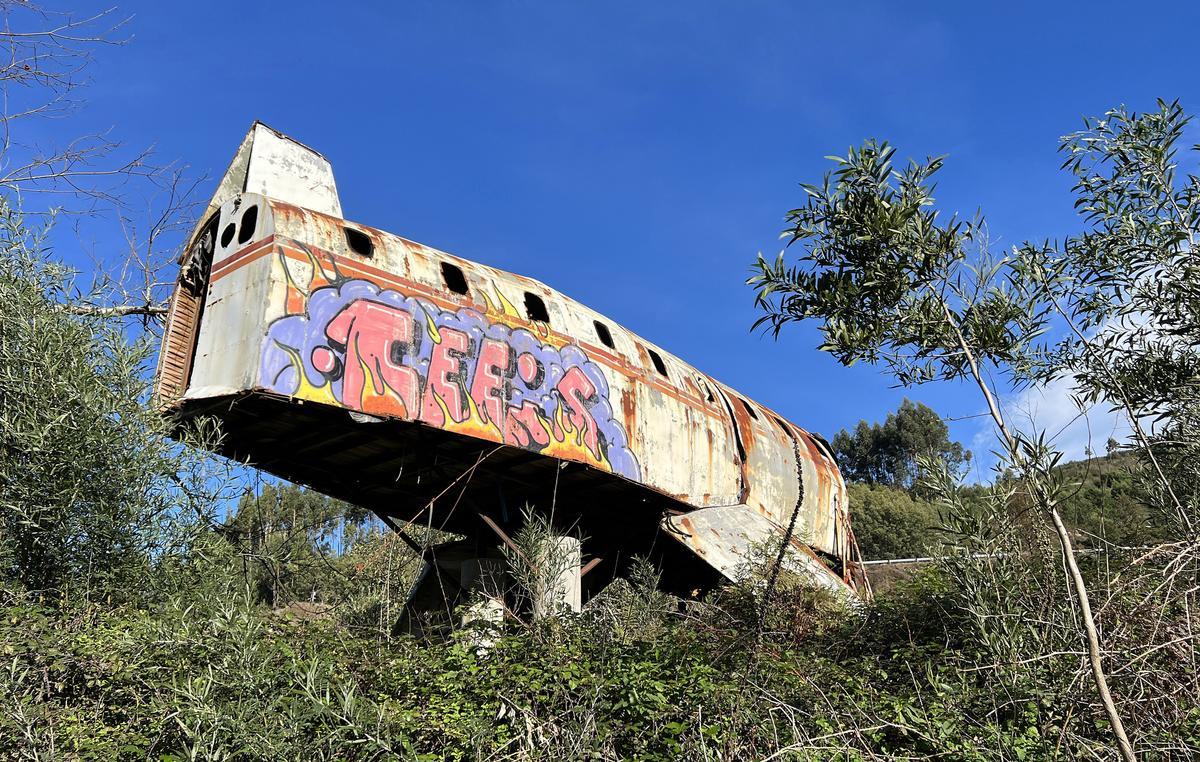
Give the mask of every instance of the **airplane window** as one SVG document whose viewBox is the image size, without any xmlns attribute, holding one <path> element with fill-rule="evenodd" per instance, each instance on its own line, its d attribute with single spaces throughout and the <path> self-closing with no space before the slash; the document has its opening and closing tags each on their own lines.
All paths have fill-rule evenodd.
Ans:
<svg viewBox="0 0 1200 762">
<path fill-rule="evenodd" d="M 543 300 L 538 296 L 529 292 L 525 292 L 524 298 L 527 316 L 530 320 L 540 322 L 549 323 L 550 317 L 546 306 Z"/>
<path fill-rule="evenodd" d="M 444 283 L 449 290 L 457 294 L 464 295 L 468 294 L 468 283 L 462 270 L 457 266 L 449 262 L 441 262 L 441 270 Z"/>
<path fill-rule="evenodd" d="M 652 349 L 647 349 L 655 368 L 660 375 L 669 378 L 667 370 L 664 362 L 660 355 Z"/>
<path fill-rule="evenodd" d="M 241 218 L 240 229 L 238 235 L 238 242 L 242 244 L 246 243 L 253 237 L 256 226 L 258 210 L 256 205 L 251 205 L 246 210 Z"/>
<path fill-rule="evenodd" d="M 352 228 L 344 227 L 347 244 L 350 250 L 354 253 L 364 257 L 371 257 L 373 254 L 373 243 L 370 237 L 366 233 Z"/>
<path fill-rule="evenodd" d="M 615 345 L 608 327 L 603 323 L 599 321 L 594 321 L 596 333 L 602 344 L 610 348 L 615 348 Z"/>
</svg>

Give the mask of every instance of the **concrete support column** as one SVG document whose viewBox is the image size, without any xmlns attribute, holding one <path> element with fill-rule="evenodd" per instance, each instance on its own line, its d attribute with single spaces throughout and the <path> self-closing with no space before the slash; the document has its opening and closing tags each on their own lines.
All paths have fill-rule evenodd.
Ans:
<svg viewBox="0 0 1200 762">
<path fill-rule="evenodd" d="M 462 626 L 470 631 L 468 638 L 471 644 L 482 649 L 488 649 L 493 645 L 503 624 L 505 611 L 504 590 L 506 565 L 502 559 L 479 558 L 462 561 L 460 577 L 465 604 L 462 610 Z"/>
<path fill-rule="evenodd" d="M 540 588 L 533 597 L 533 618 L 538 619 L 568 611 L 577 612 L 581 611 L 581 551 L 580 542 L 577 538 L 566 536 L 557 536 L 547 539 L 545 548 L 538 553 Z"/>
</svg>

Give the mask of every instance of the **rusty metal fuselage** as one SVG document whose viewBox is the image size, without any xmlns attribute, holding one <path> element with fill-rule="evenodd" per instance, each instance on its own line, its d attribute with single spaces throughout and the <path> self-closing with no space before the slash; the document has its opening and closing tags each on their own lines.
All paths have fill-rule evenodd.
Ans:
<svg viewBox="0 0 1200 762">
<path fill-rule="evenodd" d="M 705 558 L 705 547 L 720 547 L 722 520 L 705 522 L 704 532 L 690 533 L 668 519 L 709 507 L 751 513 L 756 524 L 781 532 L 792 522 L 796 537 L 836 580 L 848 581 L 849 525 L 844 484 L 826 445 L 806 431 L 580 303 L 533 279 L 499 270 L 342 218 L 329 166 L 319 155 L 256 123 L 230 168 L 185 257 L 166 329 L 159 374 L 159 402 L 182 419 L 206 413 L 224 421 L 223 453 L 367 507 L 394 523 L 417 521 L 468 534 L 480 531 L 482 515 L 514 527 L 526 502 L 580 528 L 586 552 L 618 571 L 633 554 L 691 552 L 671 559 L 681 569 L 695 563 L 728 574 Z"/>
</svg>

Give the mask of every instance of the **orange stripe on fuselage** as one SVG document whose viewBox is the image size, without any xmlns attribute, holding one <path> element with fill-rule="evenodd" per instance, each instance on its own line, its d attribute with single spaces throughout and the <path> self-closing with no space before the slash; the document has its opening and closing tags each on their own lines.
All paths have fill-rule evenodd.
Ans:
<svg viewBox="0 0 1200 762">
<path fill-rule="evenodd" d="M 254 255 L 261 255 L 275 240 L 275 236 L 271 235 L 264 239 L 233 253 L 229 256 L 213 265 L 210 274 L 210 282 L 217 280 L 224 275 L 237 269 L 242 265 L 237 263 L 242 262 Z M 253 256 L 257 260 L 260 256 Z"/>
</svg>

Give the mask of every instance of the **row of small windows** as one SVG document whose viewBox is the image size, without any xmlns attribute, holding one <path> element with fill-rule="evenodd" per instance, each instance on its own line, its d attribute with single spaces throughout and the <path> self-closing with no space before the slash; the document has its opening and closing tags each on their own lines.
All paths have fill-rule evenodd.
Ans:
<svg viewBox="0 0 1200 762">
<path fill-rule="evenodd" d="M 440 266 L 443 282 L 447 289 L 455 294 L 464 295 L 469 294 L 469 286 L 463 270 L 452 262 L 442 261 Z M 373 242 L 368 234 L 346 226 L 345 233 L 347 244 L 351 251 L 367 258 L 373 255 Z M 530 292 L 524 292 L 524 304 L 528 320 L 549 324 L 550 316 L 544 300 L 539 296 Z M 239 243 L 246 243 L 253 235 L 256 224 L 257 206 L 251 206 L 243 214 L 238 237 Z M 615 344 L 609 327 L 599 320 L 594 320 L 593 325 L 598 339 L 606 348 L 615 349 Z M 665 378 L 670 378 L 665 362 L 659 353 L 652 349 L 646 349 L 657 373 Z M 227 246 L 235 234 L 235 227 L 231 222 L 221 236 L 221 246 Z M 745 399 L 738 399 L 750 417 L 757 420 L 758 416 L 752 407 Z M 714 403 L 714 397 L 706 383 L 701 381 L 708 403 Z M 786 426 L 776 417 L 775 422 L 786 431 Z"/>
<path fill-rule="evenodd" d="M 459 295 L 466 295 L 470 292 L 468 282 L 462 269 L 451 262 L 442 261 L 440 267 L 443 283 L 449 291 Z M 544 300 L 536 294 L 524 291 L 524 303 L 526 314 L 529 320 L 549 324 L 550 320 L 549 312 Z M 352 228 L 345 228 L 347 243 L 351 250 L 363 256 L 370 256 L 373 252 L 373 245 L 368 235 Z M 593 325 L 598 339 L 604 346 L 615 350 L 615 344 L 610 329 L 602 321 L 594 320 Z M 663 358 L 653 349 L 647 349 L 656 372 L 665 378 L 670 378 Z M 712 402 L 712 396 L 710 391 L 707 398 Z"/>
<path fill-rule="evenodd" d="M 456 294 L 465 295 L 469 294 L 469 286 L 463 270 L 451 262 L 443 261 L 440 265 L 443 282 L 447 289 Z M 549 324 L 550 318 L 546 304 L 541 297 L 530 292 L 524 292 L 524 303 L 527 316 L 530 320 Z M 351 249 L 365 256 L 371 256 L 371 243 L 369 237 L 357 230 L 346 228 L 347 241 Z M 597 337 L 602 344 L 611 349 L 615 349 L 615 344 L 610 330 L 607 325 L 598 320 L 593 320 L 593 325 Z M 646 349 L 657 373 L 665 378 L 670 378 L 666 365 L 661 355 L 653 349 Z M 753 407 L 744 399 L 739 397 L 739 401 L 749 416 L 757 421 L 758 416 Z M 704 381 L 699 380 L 708 402 L 712 404 L 715 400 L 711 390 Z M 771 416 L 776 424 L 787 433 L 787 427 L 779 417 Z M 256 210 L 253 206 L 247 212 L 246 217 Z M 251 233 L 254 224 L 251 216 Z"/>
<path fill-rule="evenodd" d="M 468 295 L 469 285 L 463 270 L 452 262 L 442 261 L 440 267 L 443 283 L 449 291 L 459 295 Z M 369 257 L 373 255 L 373 242 L 366 233 L 346 226 L 345 231 L 347 244 L 351 251 L 362 256 Z M 527 318 L 533 321 L 549 324 L 550 316 L 544 300 L 539 296 L 530 292 L 524 292 L 524 302 Z M 597 338 L 606 348 L 615 349 L 615 344 L 609 327 L 599 320 L 594 320 L 593 324 Z M 243 232 L 238 240 L 244 243 L 252 235 L 257 211 L 256 207 L 250 207 L 243 216 Z M 670 378 L 665 362 L 659 353 L 652 349 L 646 349 L 657 373 L 665 378 Z M 233 225 L 229 225 L 222 237 L 222 246 L 227 245 L 233 234 Z M 757 414 L 745 400 L 738 398 L 751 418 L 757 419 Z M 701 381 L 708 403 L 714 402 L 713 394 L 706 384 Z M 249 232 L 245 231 L 249 220 Z"/>
<path fill-rule="evenodd" d="M 468 285 L 462 269 L 449 262 L 441 262 L 441 270 L 444 283 L 449 290 L 457 294 L 464 295 L 468 294 Z M 539 296 L 530 292 L 524 292 L 524 305 L 528 319 L 549 324 L 550 316 L 544 300 Z M 615 344 L 609 327 L 599 320 L 594 320 L 593 325 L 597 337 L 602 344 L 611 349 L 615 349 Z M 656 371 L 665 378 L 670 378 L 663 358 L 654 349 L 647 349 L 649 355 Z"/>
<path fill-rule="evenodd" d="M 229 222 L 222 231 L 220 238 L 220 244 L 222 248 L 228 247 L 232 242 L 236 233 L 238 244 L 245 244 L 253 238 L 256 231 L 258 211 L 257 204 L 246 207 L 238 223 Z M 344 232 L 348 248 L 354 253 L 366 257 L 372 257 L 374 247 L 373 242 L 369 235 L 355 228 L 345 227 Z"/>
<path fill-rule="evenodd" d="M 469 291 L 469 285 L 463 270 L 452 262 L 442 261 L 440 266 L 443 282 L 448 290 L 459 295 L 467 295 Z M 524 292 L 524 304 L 528 320 L 550 324 L 550 316 L 544 300 L 539 296 L 530 292 Z"/>
</svg>

